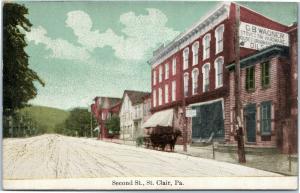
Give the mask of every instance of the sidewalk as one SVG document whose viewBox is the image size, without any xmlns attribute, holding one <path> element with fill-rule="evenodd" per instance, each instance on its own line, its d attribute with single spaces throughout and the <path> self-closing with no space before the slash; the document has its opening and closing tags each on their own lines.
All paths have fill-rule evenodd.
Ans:
<svg viewBox="0 0 300 193">
<path fill-rule="evenodd" d="M 262 154 L 261 152 L 256 154 L 252 152 L 251 154 L 246 154 L 246 163 L 242 165 L 259 169 L 272 172 L 278 173 L 286 175 L 290 175 L 294 176 L 298 175 L 298 155 L 292 155 L 291 160 L 291 171 L 289 171 L 289 159 L 287 154 L 275 153 L 269 154 L 271 153 Z M 212 145 L 202 147 L 198 147 L 187 145 L 187 152 L 183 151 L 183 145 L 175 145 L 175 153 L 185 154 L 191 156 L 217 160 L 217 161 L 221 161 L 230 163 L 239 164 L 238 159 L 237 153 L 233 151 L 234 152 L 220 152 L 216 147 L 213 156 L 213 150 Z M 104 141 L 120 144 L 128 145 L 132 146 L 136 146 L 135 141 L 126 141 L 118 139 L 105 139 Z M 165 153 L 171 153 L 170 151 Z M 142 146 L 138 148 L 143 148 Z"/>
<path fill-rule="evenodd" d="M 291 160 L 291 171 L 289 171 L 289 159 L 287 154 L 275 153 L 272 154 L 268 153 L 264 154 L 260 153 L 256 154 L 254 153 L 248 154 L 246 152 L 246 163 L 241 165 L 247 166 L 267 171 L 269 171 L 286 175 L 294 175 L 292 176 L 298 175 L 298 155 L 292 155 Z M 236 152 L 221 152 L 216 148 L 214 152 L 214 157 L 213 154 L 213 150 L 212 145 L 201 147 L 195 147 L 187 146 L 187 152 L 183 151 L 183 145 L 175 145 L 175 152 L 197 157 L 205 158 L 210 159 L 214 159 L 218 161 L 222 161 L 231 163 L 238 164 L 238 156 Z"/>
</svg>

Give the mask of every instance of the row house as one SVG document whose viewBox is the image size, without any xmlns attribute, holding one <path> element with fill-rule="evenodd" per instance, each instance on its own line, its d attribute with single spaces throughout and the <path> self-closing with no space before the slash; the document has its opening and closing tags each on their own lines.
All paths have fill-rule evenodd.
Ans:
<svg viewBox="0 0 300 193">
<path fill-rule="evenodd" d="M 153 53 L 153 57 L 149 61 L 152 67 L 151 77 L 152 99 L 152 106 L 151 110 L 155 117 L 160 117 L 158 114 L 173 111 L 173 128 L 178 129 L 183 129 L 183 112 L 182 105 L 184 100 L 187 107 L 196 111 L 196 115 L 192 118 L 188 118 L 188 143 L 196 143 L 206 139 L 213 138 L 229 144 L 232 140 L 232 134 L 231 129 L 234 116 L 230 112 L 234 107 L 232 102 L 231 89 L 232 73 L 227 66 L 233 64 L 235 59 L 235 46 L 236 38 L 235 33 L 237 26 L 236 21 L 238 20 L 240 24 L 238 27 L 240 37 L 240 58 L 244 58 L 256 54 L 266 48 L 276 44 L 287 47 L 290 45 L 289 40 L 290 27 L 283 25 L 247 8 L 234 3 L 225 2 L 227 3 L 220 3 L 215 9 L 186 31 L 182 33 L 172 41 L 166 45 L 161 46 Z M 258 143 L 254 142 L 253 145 L 257 144 L 276 145 L 273 143 Z M 256 94 L 263 94 L 259 88 Z M 251 104 L 251 100 L 245 102 Z M 251 70 L 247 73 L 253 73 Z M 245 100 L 249 100 L 246 96 Z"/>
<path fill-rule="evenodd" d="M 94 99 L 94 103 L 91 105 L 92 113 L 96 120 L 98 124 L 100 131 L 98 136 L 98 140 L 100 137 L 101 139 L 110 137 L 108 129 L 105 126 L 105 122 L 113 115 L 118 115 L 120 110 L 121 103 L 121 99 L 120 98 L 108 97 L 104 97 L 100 96 L 102 97 L 95 97 Z"/>
<path fill-rule="evenodd" d="M 120 138 L 126 140 L 134 140 L 138 137 L 143 135 L 144 131 L 142 127 L 142 125 L 144 121 L 150 114 L 151 102 L 150 93 L 146 92 L 127 90 L 125 90 L 123 94 L 121 106 L 119 114 L 120 120 Z"/>
</svg>

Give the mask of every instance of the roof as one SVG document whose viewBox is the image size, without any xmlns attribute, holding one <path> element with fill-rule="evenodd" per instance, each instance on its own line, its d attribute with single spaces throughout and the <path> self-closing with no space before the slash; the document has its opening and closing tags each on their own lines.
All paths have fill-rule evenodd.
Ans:
<svg viewBox="0 0 300 193">
<path fill-rule="evenodd" d="M 143 102 L 145 97 L 146 97 L 152 93 L 139 91 L 129 90 L 125 90 L 124 93 L 123 97 L 124 99 L 124 95 L 127 94 L 132 103 L 132 105 L 135 105 Z"/>
<path fill-rule="evenodd" d="M 244 68 L 257 62 L 275 56 L 275 55 L 288 56 L 289 52 L 289 47 L 280 45 L 272 45 L 256 52 L 246 56 L 240 59 L 240 67 L 243 68 Z M 225 67 L 229 69 L 229 70 L 233 70 L 235 68 L 235 64 L 233 60 L 233 62 Z"/>
<path fill-rule="evenodd" d="M 120 98 L 112 97 L 108 97 L 98 96 L 94 98 L 95 102 L 97 99 L 101 99 L 100 104 L 99 102 L 99 107 L 102 108 L 110 108 L 117 104 L 117 103 L 121 102 L 122 99 Z"/>
</svg>

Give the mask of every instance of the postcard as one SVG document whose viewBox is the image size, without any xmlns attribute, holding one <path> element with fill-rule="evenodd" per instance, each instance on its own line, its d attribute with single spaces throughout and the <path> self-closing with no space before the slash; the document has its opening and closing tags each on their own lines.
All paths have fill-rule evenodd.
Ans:
<svg viewBox="0 0 300 193">
<path fill-rule="evenodd" d="M 298 188 L 298 3 L 288 2 L 153 1 L 4 1 L 2 5 L 3 17 L 2 28 L 3 94 L 2 185 L 4 190 L 294 190 Z"/>
</svg>

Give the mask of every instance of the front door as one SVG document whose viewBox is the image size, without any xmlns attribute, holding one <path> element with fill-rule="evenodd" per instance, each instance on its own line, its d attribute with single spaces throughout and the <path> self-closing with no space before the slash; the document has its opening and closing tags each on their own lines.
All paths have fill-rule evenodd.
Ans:
<svg viewBox="0 0 300 193">
<path fill-rule="evenodd" d="M 247 142 L 256 142 L 256 104 L 250 104 L 246 106 L 244 110 L 246 125 Z"/>
</svg>

